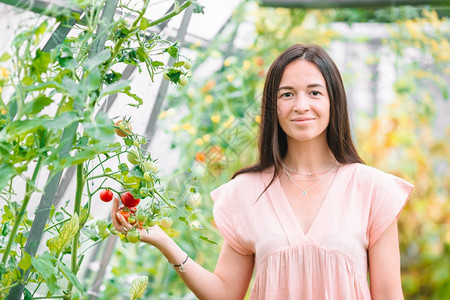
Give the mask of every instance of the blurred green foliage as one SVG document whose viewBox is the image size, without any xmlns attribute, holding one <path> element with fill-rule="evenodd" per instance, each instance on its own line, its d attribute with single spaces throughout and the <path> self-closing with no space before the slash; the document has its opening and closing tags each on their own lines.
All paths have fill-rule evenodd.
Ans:
<svg viewBox="0 0 450 300">
<path fill-rule="evenodd" d="M 415 190 L 399 221 L 403 287 L 405 299 L 445 299 L 450 297 L 450 251 L 449 162 L 450 152 L 447 143 L 450 133 L 448 124 L 443 128 L 436 128 L 436 100 L 448 100 L 448 79 L 450 71 L 449 21 L 441 18 L 432 10 L 406 7 L 372 12 L 357 10 L 315 10 L 260 8 L 252 1 L 237 8 L 225 31 L 230 34 L 219 34 L 206 49 L 195 43 L 191 48 L 199 50 L 190 85 L 171 94 L 165 111 L 160 114 L 159 126 L 173 136 L 172 147 L 180 151 L 179 168 L 167 181 L 173 183 L 176 176 L 180 193 L 186 202 L 197 198 L 196 207 L 203 212 L 197 215 L 204 228 L 201 232 L 219 244 L 200 243 L 187 231 L 175 239 L 192 258 L 212 272 L 219 253 L 221 237 L 214 228 L 210 191 L 228 180 L 235 171 L 256 161 L 260 101 L 265 74 L 270 64 L 281 51 L 295 43 L 315 43 L 327 48 L 333 42 L 367 43 L 371 36 L 365 38 L 346 36 L 333 29 L 333 22 L 390 22 L 385 24 L 388 34 L 379 44 L 392 56 L 396 72 L 396 78 L 392 88 L 394 95 L 387 106 L 380 107 L 372 113 L 359 113 L 353 122 L 359 151 L 368 164 L 401 177 L 415 184 Z M 119 247 L 113 261 L 112 274 L 108 277 L 102 299 L 119 299 L 122 292 L 116 287 L 131 282 L 130 274 L 149 274 L 150 279 L 146 295 L 150 299 L 189 299 L 194 298 L 162 255 L 147 244 L 137 248 L 132 246 Z M 244 21 L 254 25 L 254 42 L 242 51 L 233 48 L 234 33 Z M 366 65 L 376 64 L 384 54 L 380 52 L 367 53 Z M 221 65 L 206 76 L 197 67 L 204 63 Z M 347 88 L 351 86 L 355 71 L 347 67 L 343 73 Z M 185 172 L 189 167 L 195 175 Z M 195 193 L 188 190 L 195 187 Z"/>
</svg>

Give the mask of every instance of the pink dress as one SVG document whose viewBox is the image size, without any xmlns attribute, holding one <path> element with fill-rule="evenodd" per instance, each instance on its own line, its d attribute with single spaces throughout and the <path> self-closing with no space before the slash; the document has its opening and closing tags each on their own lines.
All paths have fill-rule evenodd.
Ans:
<svg viewBox="0 0 450 300">
<path fill-rule="evenodd" d="M 214 203 L 214 215 L 215 221 L 226 242 L 238 252 L 244 255 L 255 255 L 255 274 L 254 283 L 251 289 L 250 299 L 371 299 L 367 278 L 368 272 L 367 251 L 401 212 L 413 188 L 411 184 L 399 178 L 362 164 L 350 164 L 340 166 L 333 182 L 308 232 L 304 233 L 286 197 L 278 178 L 258 200 L 258 197 L 273 175 L 269 172 L 242 174 L 211 192 Z"/>
</svg>

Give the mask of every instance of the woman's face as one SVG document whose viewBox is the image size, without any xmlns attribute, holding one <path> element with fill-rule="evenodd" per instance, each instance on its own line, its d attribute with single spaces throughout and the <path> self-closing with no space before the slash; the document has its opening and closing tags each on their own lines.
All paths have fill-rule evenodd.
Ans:
<svg viewBox="0 0 450 300">
<path fill-rule="evenodd" d="M 326 87 L 325 79 L 316 65 L 308 61 L 297 59 L 286 66 L 280 84 L 277 94 L 277 109 L 278 121 L 281 127 L 286 134 L 288 143 L 295 141 L 302 142 L 313 141 L 326 142 L 326 128 L 328 127 L 330 116 L 330 102 Z"/>
</svg>

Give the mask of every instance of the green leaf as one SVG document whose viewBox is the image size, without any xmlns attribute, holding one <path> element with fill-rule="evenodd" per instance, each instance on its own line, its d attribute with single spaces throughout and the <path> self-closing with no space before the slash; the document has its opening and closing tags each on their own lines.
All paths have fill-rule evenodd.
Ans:
<svg viewBox="0 0 450 300">
<path fill-rule="evenodd" d="M 170 68 L 167 73 L 167 76 L 171 79 L 169 80 L 176 83 L 179 82 L 179 79 L 181 75 L 181 71 L 176 69 Z"/>
<path fill-rule="evenodd" d="M 139 166 L 136 166 L 132 168 L 130 173 L 131 175 L 136 177 L 143 178 L 143 173 Z"/>
<path fill-rule="evenodd" d="M 121 79 L 122 78 L 122 74 L 114 71 L 113 70 L 109 70 L 110 72 L 105 75 L 105 82 L 108 84 L 112 84 L 112 83 L 117 81 Z"/>
<path fill-rule="evenodd" d="M 75 275 L 62 261 L 58 260 L 57 259 L 56 263 L 59 269 L 66 279 L 76 288 L 82 293 L 84 292 L 83 290 L 83 286 L 82 284 Z"/>
<path fill-rule="evenodd" d="M 182 217 L 179 217 L 179 220 L 183 222 L 187 225 L 189 226 L 189 224 L 185 217 L 184 216 L 180 216 Z"/>
<path fill-rule="evenodd" d="M 16 174 L 15 168 L 11 165 L 6 163 L 2 163 L 2 165 L 0 165 L 0 175 L 1 173 L 0 180 L 0 191 L 2 191 L 7 184 Z"/>
<path fill-rule="evenodd" d="M 94 57 L 87 59 L 85 63 L 84 64 L 84 68 L 88 71 L 90 71 L 96 68 L 100 65 L 107 61 L 111 56 L 111 53 L 109 49 L 104 49 L 104 50 L 95 55 Z"/>
<path fill-rule="evenodd" d="M 80 223 L 80 224 L 84 224 L 89 217 L 89 211 L 90 213 L 89 207 L 89 203 L 87 202 L 83 207 L 81 210 L 80 215 L 80 219 L 79 217 Z"/>
<path fill-rule="evenodd" d="M 217 245 L 217 243 L 204 236 L 199 236 L 199 238 L 213 244 Z"/>
<path fill-rule="evenodd" d="M 56 272 L 53 262 L 55 259 L 51 257 L 48 253 L 42 255 L 37 258 L 31 257 L 31 263 L 36 270 L 44 279 L 48 288 L 50 294 L 52 295 L 58 288 L 56 276 L 55 275 Z"/>
<path fill-rule="evenodd" d="M 83 122 L 84 130 L 85 128 L 85 133 L 97 141 L 101 141 L 105 143 L 112 143 L 114 140 L 114 133 L 115 133 L 112 120 L 108 116 L 105 112 L 99 112 L 93 121 L 89 122 Z"/>
<path fill-rule="evenodd" d="M 31 300 L 32 298 L 32 294 L 26 287 L 24 290 L 24 300 Z"/>
<path fill-rule="evenodd" d="M 71 79 L 67 77 L 64 77 L 61 82 L 65 90 L 74 98 L 84 99 L 85 98 L 84 95 L 86 94 L 82 87 Z"/>
<path fill-rule="evenodd" d="M 128 87 L 131 81 L 132 80 L 121 80 L 123 81 L 114 82 L 114 83 L 107 86 L 103 89 L 101 91 L 99 97 L 99 99 L 107 95 L 114 94 L 120 92 L 121 92 L 127 87 Z"/>
<path fill-rule="evenodd" d="M 49 52 L 44 52 L 39 49 L 36 51 L 36 55 L 33 60 L 31 69 L 33 74 L 35 74 L 39 75 L 47 71 L 48 65 L 49 65 L 51 61 L 51 57 Z"/>
<path fill-rule="evenodd" d="M 77 214 L 75 213 L 70 220 L 64 224 L 60 232 L 59 236 L 53 238 L 47 241 L 47 245 L 51 253 L 54 253 L 57 257 L 64 248 L 68 245 L 71 240 L 79 230 L 79 219 Z"/>
<path fill-rule="evenodd" d="M 55 167 L 59 170 L 61 170 L 68 167 L 76 165 L 91 159 L 101 152 L 101 149 L 105 149 L 108 145 L 106 143 L 102 143 L 95 146 L 96 147 L 92 146 L 83 150 L 78 152 L 73 156 L 62 158 L 55 162 Z"/>
<path fill-rule="evenodd" d="M 43 117 L 26 120 L 11 122 L 8 128 L 8 131 L 17 135 L 28 133 L 35 131 L 41 127 L 53 130 L 58 130 L 69 126 L 80 119 L 75 112 L 71 111 L 69 112 L 64 112 L 59 116 L 52 119 L 47 119 Z"/>
<path fill-rule="evenodd" d="M 160 61 L 153 61 L 152 60 L 151 65 L 156 68 L 162 66 L 164 66 L 164 63 Z"/>
<path fill-rule="evenodd" d="M 185 204 L 185 209 L 188 211 L 192 211 L 193 210 L 192 207 L 187 204 Z"/>
<path fill-rule="evenodd" d="M 87 136 L 83 136 L 77 141 L 76 146 L 82 148 L 83 148 L 87 146 L 89 141 L 89 137 Z"/>
<path fill-rule="evenodd" d="M 22 232 L 18 232 L 14 238 L 14 241 L 22 247 L 24 247 L 27 240 L 27 239 Z"/>
<path fill-rule="evenodd" d="M 140 25 L 139 26 L 141 30 L 145 30 L 149 27 L 150 23 L 148 19 L 144 17 L 143 16 L 140 22 Z"/>
<path fill-rule="evenodd" d="M 18 265 L 19 267 L 20 268 L 25 271 L 31 266 L 31 256 L 25 251 L 23 251 L 24 256 L 23 256 Z"/>
<path fill-rule="evenodd" d="M 75 70 L 78 66 L 78 61 L 75 59 L 71 57 L 60 57 L 58 60 L 60 65 L 64 68 L 71 70 Z"/>
<path fill-rule="evenodd" d="M 136 52 L 137 58 L 140 60 L 138 61 L 144 62 L 146 61 L 148 56 L 144 48 L 144 46 L 143 48 L 142 46 L 138 48 Z"/>
<path fill-rule="evenodd" d="M 174 58 L 177 58 L 178 54 L 178 47 L 176 45 L 172 45 L 165 49 L 165 52 L 170 53 L 168 54 Z"/>
<path fill-rule="evenodd" d="M 143 297 L 143 295 L 147 286 L 148 281 L 148 277 L 146 276 L 142 276 L 133 280 L 131 285 L 130 294 L 130 300 L 134 300 Z"/>
<path fill-rule="evenodd" d="M 203 6 L 199 4 L 194 2 L 195 3 L 192 3 L 193 14 L 194 13 L 199 13 L 204 14 L 204 6 Z"/>
<path fill-rule="evenodd" d="M 31 101 L 25 104 L 22 114 L 23 115 L 27 115 L 31 116 L 36 114 L 38 113 L 44 108 L 54 102 L 53 101 L 52 99 L 42 94 L 39 95 L 39 96 L 35 98 Z"/>
<path fill-rule="evenodd" d="M 123 172 L 124 171 L 128 171 L 129 169 L 128 165 L 126 163 L 122 163 L 118 165 L 118 170 Z"/>
<path fill-rule="evenodd" d="M 184 65 L 184 61 L 180 61 L 175 63 L 174 62 L 173 67 L 177 68 L 183 66 Z"/>
<path fill-rule="evenodd" d="M 85 80 L 84 85 L 88 91 L 95 91 L 99 89 L 101 82 L 101 77 L 100 70 L 97 68 L 91 70 Z"/>
<path fill-rule="evenodd" d="M 11 54 L 10 56 L 6 51 L 0 58 L 0 62 L 3 62 L 9 60 L 11 58 Z"/>
<path fill-rule="evenodd" d="M 131 87 L 128 87 L 124 89 L 123 93 L 127 95 L 137 101 L 137 104 L 127 104 L 133 107 L 137 107 L 137 108 L 143 104 L 143 100 L 139 96 L 135 94 L 130 92 Z"/>
</svg>

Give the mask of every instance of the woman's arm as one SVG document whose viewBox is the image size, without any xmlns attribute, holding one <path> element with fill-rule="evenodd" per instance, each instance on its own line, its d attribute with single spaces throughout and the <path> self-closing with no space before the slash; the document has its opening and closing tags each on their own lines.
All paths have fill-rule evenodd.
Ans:
<svg viewBox="0 0 450 300">
<path fill-rule="evenodd" d="M 397 224 L 397 220 L 394 220 L 391 224 L 372 246 L 369 250 L 369 265 L 370 287 L 371 295 L 373 300 L 386 299 L 392 300 L 400 299 L 404 299 L 402 291 L 400 269 L 400 257 L 398 235 Z"/>
<path fill-rule="evenodd" d="M 246 293 L 252 276 L 254 264 L 254 255 L 243 255 L 237 252 L 224 241 L 214 273 L 208 271 L 189 258 L 184 265 L 185 272 L 180 272 L 179 268 L 175 268 L 180 277 L 199 299 L 212 299 L 216 300 L 225 299 L 243 299 Z M 158 225 L 151 227 L 146 233 L 146 230 L 141 230 L 141 241 L 148 243 L 157 247 L 168 260 L 171 264 L 181 264 L 186 258 L 186 254 Z M 120 214 L 116 214 L 119 207 L 119 200 L 115 197 L 113 201 L 113 207 L 111 211 L 111 217 L 116 230 L 123 231 L 123 227 L 130 228 L 132 227 Z M 116 220 L 116 215 L 119 220 Z"/>
</svg>

